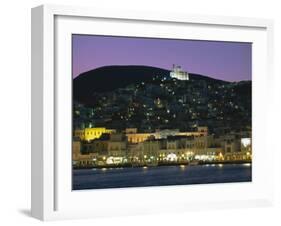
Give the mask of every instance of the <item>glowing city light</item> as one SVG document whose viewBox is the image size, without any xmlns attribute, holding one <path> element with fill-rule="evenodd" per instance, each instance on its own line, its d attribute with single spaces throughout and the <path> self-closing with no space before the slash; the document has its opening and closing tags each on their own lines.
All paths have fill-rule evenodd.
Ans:
<svg viewBox="0 0 281 226">
<path fill-rule="evenodd" d="M 173 153 L 171 153 L 167 155 L 166 159 L 169 161 L 177 161 L 177 155 Z"/>
<path fill-rule="evenodd" d="M 248 147 L 251 143 L 251 138 L 242 138 L 241 141 L 241 145 L 242 143 L 243 147 Z"/>
</svg>

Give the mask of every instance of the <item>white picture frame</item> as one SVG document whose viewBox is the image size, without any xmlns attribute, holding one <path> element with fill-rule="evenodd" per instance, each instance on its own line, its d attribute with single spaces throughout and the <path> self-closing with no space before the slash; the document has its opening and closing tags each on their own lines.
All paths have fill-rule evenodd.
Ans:
<svg viewBox="0 0 281 226">
<path fill-rule="evenodd" d="M 273 52 L 273 24 L 271 20 L 249 18 L 193 15 L 162 13 L 109 10 L 95 9 L 79 7 L 48 5 L 44 5 L 32 9 L 32 187 L 31 213 L 33 217 L 43 220 L 49 220 L 137 214 L 182 211 L 202 209 L 264 206 L 273 204 L 273 178 L 268 176 L 273 172 L 273 150 L 268 149 L 266 125 L 266 118 L 270 116 L 270 111 L 273 107 L 267 99 L 271 93 Z M 249 183 L 240 183 L 159 187 L 133 188 L 78 191 L 71 192 L 71 142 L 71 81 L 72 77 L 70 60 L 71 54 L 70 35 L 74 33 L 97 34 L 101 34 L 158 37 L 174 37 L 183 38 L 234 41 L 247 41 L 253 43 L 253 169 L 253 181 Z M 178 32 L 181 28 L 187 32 Z M 107 200 L 114 200 L 109 205 Z M 117 30 L 118 25 L 124 29 Z"/>
</svg>

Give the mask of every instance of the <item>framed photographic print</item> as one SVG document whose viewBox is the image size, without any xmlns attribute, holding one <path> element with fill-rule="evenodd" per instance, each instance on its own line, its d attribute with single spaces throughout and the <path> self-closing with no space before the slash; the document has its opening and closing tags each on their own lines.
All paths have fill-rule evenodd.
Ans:
<svg viewBox="0 0 281 226">
<path fill-rule="evenodd" d="M 186 15 L 166 13 L 129 12 L 45 5 L 32 9 L 32 216 L 44 220 L 181 211 L 198 209 L 238 207 L 268 205 L 272 204 L 272 178 L 268 176 L 272 173 L 272 152 L 267 145 L 266 119 L 272 107 L 267 100 L 270 94 L 272 59 L 272 34 L 273 26 L 271 20 L 243 18 Z"/>
</svg>

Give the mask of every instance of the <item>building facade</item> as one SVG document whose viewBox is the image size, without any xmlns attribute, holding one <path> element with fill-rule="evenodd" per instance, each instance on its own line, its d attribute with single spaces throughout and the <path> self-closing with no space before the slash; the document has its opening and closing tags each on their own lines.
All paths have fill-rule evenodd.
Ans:
<svg viewBox="0 0 281 226">
<path fill-rule="evenodd" d="M 171 78 L 175 78 L 179 80 L 189 80 L 189 76 L 188 72 L 183 71 L 181 68 L 181 66 L 175 65 L 174 64 L 171 73 L 170 71 L 170 76 Z"/>
<path fill-rule="evenodd" d="M 103 127 L 95 127 L 97 128 L 92 128 L 78 129 L 74 131 L 74 137 L 78 137 L 82 140 L 88 141 L 100 138 L 102 135 L 103 134 L 107 133 L 110 134 L 116 132 L 115 130 L 111 129 L 107 129 Z"/>
</svg>

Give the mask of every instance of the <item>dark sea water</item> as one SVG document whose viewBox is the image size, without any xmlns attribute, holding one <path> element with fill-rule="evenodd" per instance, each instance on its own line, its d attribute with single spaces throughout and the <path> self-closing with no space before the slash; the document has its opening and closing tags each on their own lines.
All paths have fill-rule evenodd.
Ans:
<svg viewBox="0 0 281 226">
<path fill-rule="evenodd" d="M 251 164 L 224 164 L 226 165 L 219 164 L 217 165 L 214 164 L 210 165 L 184 166 L 168 166 L 140 168 L 129 168 L 95 169 L 85 169 L 73 170 L 73 190 L 86 189 L 120 188 L 125 187 L 136 187 L 153 186 L 176 185 L 197 184 L 216 183 L 239 182 L 248 182 L 252 180 L 252 169 Z"/>
</svg>

